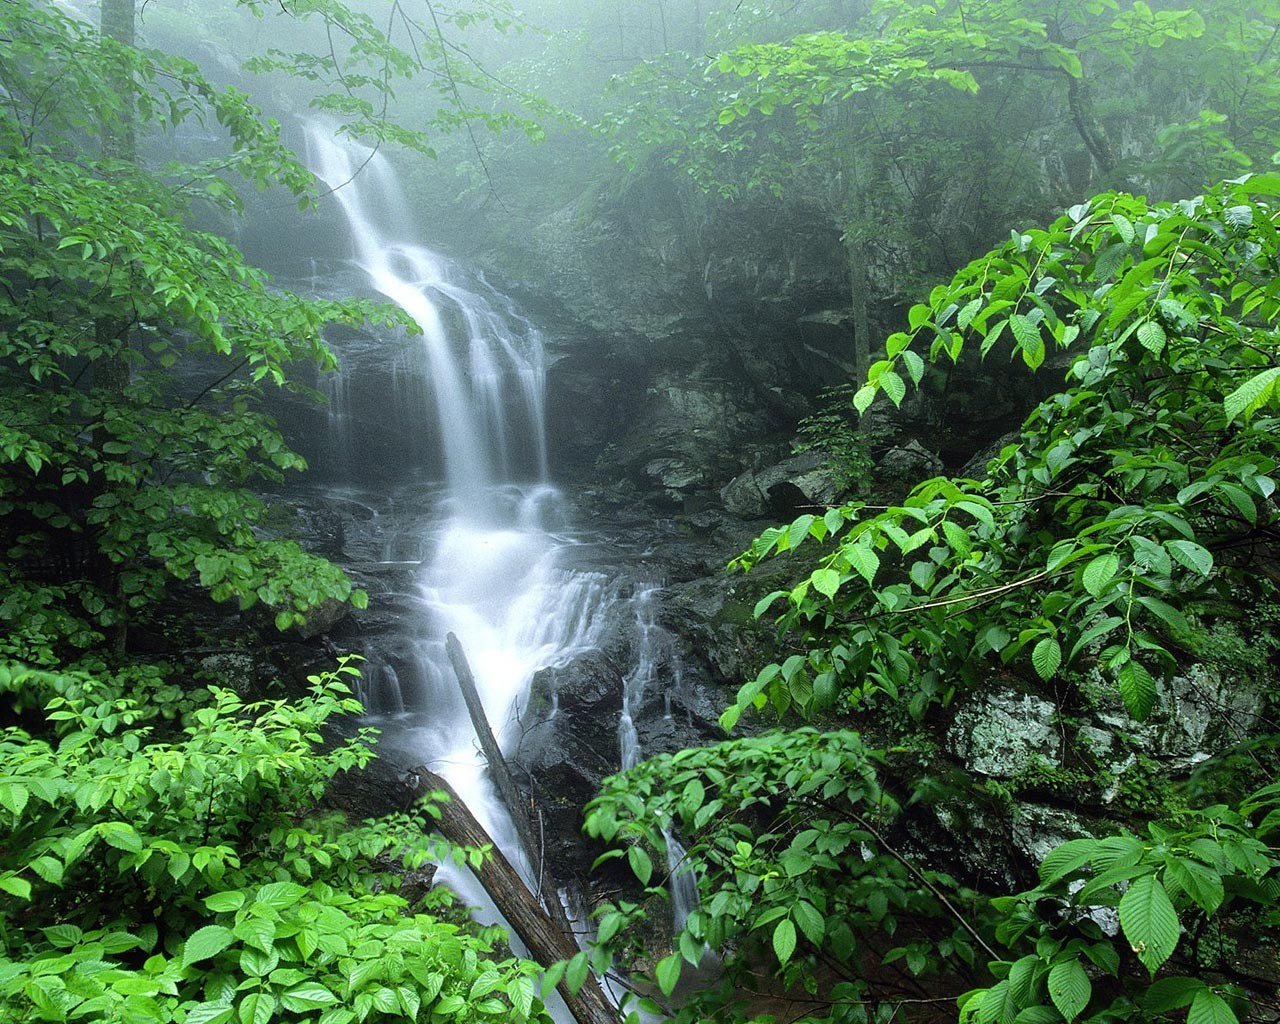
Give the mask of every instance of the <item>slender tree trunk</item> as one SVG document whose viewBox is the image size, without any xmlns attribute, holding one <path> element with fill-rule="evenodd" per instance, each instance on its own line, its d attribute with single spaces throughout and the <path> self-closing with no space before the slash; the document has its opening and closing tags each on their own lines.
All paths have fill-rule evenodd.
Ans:
<svg viewBox="0 0 1280 1024">
<path fill-rule="evenodd" d="M 121 402 L 130 381 L 129 337 L 133 324 L 131 318 L 106 313 L 96 319 L 94 329 L 98 351 L 106 353 L 92 365 L 92 392 L 103 407 Z M 102 111 L 100 121 L 101 153 L 104 163 L 115 161 L 133 163 L 136 159 L 136 131 L 133 113 L 136 85 L 130 67 L 110 56 L 107 61 L 108 81 L 117 100 L 118 107 Z M 132 49 L 136 40 L 136 0 L 101 0 L 100 19 L 100 38 Z M 112 637 L 112 646 L 117 655 L 123 655 L 127 644 L 128 616 L 123 613 Z M 121 612 L 127 608 L 121 588 L 121 578 L 117 569 L 113 574 L 113 587 Z"/>
<path fill-rule="evenodd" d="M 475 848 L 492 847 L 475 876 L 515 932 L 528 948 L 533 959 L 544 966 L 573 957 L 579 952 L 575 942 L 557 927 L 525 886 L 517 871 L 506 859 L 474 816 L 445 780 L 424 767 L 413 770 L 417 780 L 415 795 L 420 796 L 433 791 L 445 792 L 447 800 L 436 805 L 442 815 L 435 824 L 443 836 L 454 845 Z M 590 975 L 575 995 L 563 981 L 557 986 L 577 1024 L 617 1024 L 619 1017 L 594 976 Z"/>
<path fill-rule="evenodd" d="M 857 238 L 857 228 L 846 233 L 845 248 L 848 265 L 850 289 L 850 306 L 853 323 L 853 356 L 855 383 L 860 387 L 866 380 L 869 369 L 871 349 L 870 338 L 868 259 L 866 244 Z"/>
<path fill-rule="evenodd" d="M 136 158 L 136 132 L 133 110 L 136 85 L 129 67 L 111 58 L 107 62 L 109 82 L 118 102 L 117 108 L 103 111 L 101 117 L 101 154 L 104 161 L 134 162 Z M 120 317 L 103 316 L 95 323 L 95 338 L 101 351 L 118 353 L 100 358 L 93 368 L 93 388 L 107 398 L 117 398 L 123 394 L 130 377 L 127 353 L 130 322 Z M 126 47 L 134 47 L 136 39 L 136 0 L 102 0 L 100 15 L 100 35 L 102 39 Z"/>
</svg>

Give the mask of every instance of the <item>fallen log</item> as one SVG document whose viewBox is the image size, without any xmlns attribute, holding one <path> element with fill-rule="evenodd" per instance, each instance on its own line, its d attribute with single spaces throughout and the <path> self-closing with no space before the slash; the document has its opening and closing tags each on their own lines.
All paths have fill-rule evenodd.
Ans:
<svg viewBox="0 0 1280 1024">
<path fill-rule="evenodd" d="M 430 792 L 442 791 L 448 799 L 434 805 L 441 814 L 435 825 L 446 840 L 457 846 L 473 848 L 491 848 L 475 875 L 500 912 L 528 949 L 531 957 L 543 966 L 571 958 L 580 951 L 572 937 L 559 928 L 525 885 L 518 872 L 496 846 L 482 826 L 444 778 L 423 767 L 413 769 L 414 797 L 418 798 Z M 594 976 L 590 975 L 576 994 L 572 993 L 563 977 L 557 987 L 577 1024 L 617 1024 L 619 1017 Z"/>
<path fill-rule="evenodd" d="M 487 718 L 470 666 L 460 642 L 455 634 L 451 632 L 446 635 L 446 650 L 499 796 L 511 816 L 517 835 L 529 864 L 536 866 L 538 873 L 538 895 L 550 918 L 565 935 L 571 937 L 574 930 L 559 898 L 557 881 L 544 871 L 540 830 L 536 830 L 527 802 L 523 799 Z"/>
</svg>

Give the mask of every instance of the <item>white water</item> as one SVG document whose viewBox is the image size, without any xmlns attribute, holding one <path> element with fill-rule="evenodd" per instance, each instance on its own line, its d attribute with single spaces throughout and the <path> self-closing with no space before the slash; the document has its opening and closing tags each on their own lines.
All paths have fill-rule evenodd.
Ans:
<svg viewBox="0 0 1280 1024">
<path fill-rule="evenodd" d="M 529 324 L 494 306 L 496 296 L 480 294 L 459 284 L 447 261 L 426 247 L 399 238 L 414 222 L 389 164 L 381 157 L 314 126 L 308 133 L 311 167 L 331 188 L 346 217 L 358 264 L 377 291 L 409 313 L 423 332 L 405 343 L 422 347 L 436 429 L 422 430 L 421 444 L 438 446 L 445 477 L 442 513 L 425 529 L 417 547 L 425 554 L 414 599 L 421 624 L 412 646 L 416 683 L 408 693 L 392 665 L 375 667 L 365 693 L 375 714 L 399 716 L 397 742 L 420 753 L 422 762 L 444 775 L 514 862 L 521 863 L 509 820 L 490 787 L 476 739 L 442 645 L 447 633 L 456 633 L 470 663 L 487 716 L 506 753 L 519 738 L 518 714 L 534 672 L 591 647 L 602 587 L 600 576 L 569 572 L 562 563 L 566 543 L 550 531 L 563 516 L 561 495 L 548 484 L 543 409 L 545 366 L 541 337 Z M 330 394 L 337 408 L 331 417 L 340 447 L 351 448 L 340 385 Z M 404 539 L 399 537 L 384 555 L 391 562 L 403 556 Z"/>
<path fill-rule="evenodd" d="M 634 722 L 645 700 L 661 688 L 663 670 L 675 662 L 670 635 L 656 623 L 657 587 L 623 598 L 619 584 L 598 573 L 573 572 L 566 563 L 570 544 L 557 531 L 564 519 L 563 498 L 548 482 L 544 414 L 545 360 L 540 334 L 497 295 L 464 287 L 443 257 L 401 237 L 414 220 L 389 165 L 380 157 L 314 126 L 308 133 L 311 167 L 330 186 L 348 221 L 356 261 L 374 289 L 412 315 L 423 335 L 406 340 L 425 359 L 430 395 L 412 393 L 417 376 L 394 363 L 390 418 L 416 424 L 424 447 L 437 446 L 445 484 L 437 508 L 417 537 L 388 536 L 381 557 L 387 565 L 422 561 L 413 594 L 396 595 L 408 603 L 417 626 L 409 647 L 411 665 L 370 664 L 361 695 L 386 738 L 394 731 L 395 744 L 445 777 L 533 887 L 538 869 L 524 862 L 508 816 L 492 790 L 473 729 L 443 647 L 446 634 L 456 633 L 470 663 L 489 722 L 508 755 L 520 740 L 520 715 L 534 673 L 595 647 L 608 610 L 623 599 L 632 604 L 638 631 L 635 663 L 626 677 L 618 732 L 621 767 L 633 767 L 642 756 Z M 340 461 L 358 457 L 349 408 L 351 378 L 346 370 L 331 387 L 330 437 Z M 685 850 L 667 834 L 674 914 L 678 927 L 698 901 L 692 875 L 679 867 Z M 440 874 L 469 902 L 495 912 L 471 876 L 446 866 Z M 422 429 L 423 416 L 435 418 L 435 430 Z"/>
</svg>

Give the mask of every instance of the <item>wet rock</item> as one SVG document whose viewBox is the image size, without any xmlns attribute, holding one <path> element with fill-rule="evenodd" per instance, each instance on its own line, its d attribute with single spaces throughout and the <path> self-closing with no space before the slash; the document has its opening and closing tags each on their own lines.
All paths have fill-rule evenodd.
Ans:
<svg viewBox="0 0 1280 1024">
<path fill-rule="evenodd" d="M 947 737 L 950 748 L 970 772 L 995 778 L 1008 779 L 1020 774 L 1035 764 L 1059 765 L 1062 745 L 1055 704 L 1027 694 L 1019 694 L 1011 690 L 998 690 L 981 695 L 958 708 Z"/>
<path fill-rule="evenodd" d="M 330 598 L 305 613 L 305 622 L 292 628 L 302 639 L 311 639 L 328 633 L 350 614 L 351 606 L 345 602 Z"/>
<path fill-rule="evenodd" d="M 201 673 L 209 678 L 214 685 L 232 688 L 241 698 L 254 699 L 260 694 L 262 681 L 260 662 L 248 653 L 240 652 L 220 652 L 203 657 L 199 662 Z"/>
<path fill-rule="evenodd" d="M 522 736 L 514 759 L 524 774 L 535 804 L 542 816 L 547 842 L 546 856 L 555 876 L 561 881 L 586 878 L 597 852 L 580 837 L 583 808 L 596 794 L 604 778 L 620 769 L 617 728 L 623 689 L 623 673 L 616 662 L 603 651 L 591 651 L 559 667 L 544 669 L 533 678 L 528 708 L 535 720 Z"/>
<path fill-rule="evenodd" d="M 846 490 L 842 481 L 825 456 L 815 452 L 806 452 L 793 455 L 782 461 L 761 469 L 749 470 L 735 478 L 721 490 L 721 500 L 726 510 L 736 516 L 755 519 L 783 517 L 796 514 L 799 510 L 828 507 L 839 502 Z"/>
<path fill-rule="evenodd" d="M 893 495 L 904 495 L 919 482 L 944 472 L 942 460 L 923 446 L 918 440 L 912 439 L 887 451 L 877 462 L 874 473 L 876 484 L 880 490 Z"/>
<path fill-rule="evenodd" d="M 1257 733 L 1265 704 L 1265 684 L 1211 665 L 1195 663 L 1167 680 L 1157 680 L 1157 698 L 1152 712 L 1144 722 L 1135 722 L 1128 714 L 1113 683 L 1095 676 L 1092 687 L 1097 708 L 1095 724 L 1089 742 L 1102 745 L 1106 736 L 1120 758 L 1132 750 L 1140 751 L 1171 772 L 1190 768 L 1237 745 L 1241 739 Z M 1120 775 L 1131 766 L 1127 759 L 1103 764 L 1112 774 Z"/>
</svg>

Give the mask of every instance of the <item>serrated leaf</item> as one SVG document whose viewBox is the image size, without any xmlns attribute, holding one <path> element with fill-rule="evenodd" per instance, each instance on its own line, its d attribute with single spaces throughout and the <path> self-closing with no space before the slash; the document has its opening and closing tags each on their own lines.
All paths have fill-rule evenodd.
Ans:
<svg viewBox="0 0 1280 1024">
<path fill-rule="evenodd" d="M 785 966 L 790 959 L 795 950 L 797 942 L 797 932 L 794 924 L 788 917 L 779 921 L 773 932 L 772 943 L 774 951 L 780 965 Z"/>
<path fill-rule="evenodd" d="M 1115 576 L 1119 568 L 1119 559 L 1115 552 L 1108 552 L 1092 560 L 1085 568 L 1082 575 L 1082 583 L 1088 593 L 1096 599 L 1100 596 Z"/>
<path fill-rule="evenodd" d="M 1134 880 L 1119 902 L 1118 910 L 1122 931 L 1132 950 L 1153 975 L 1172 955 L 1180 936 L 1180 923 L 1175 909 L 1165 890 L 1152 873 Z"/>
<path fill-rule="evenodd" d="M 1142 997 L 1141 1006 L 1150 1013 L 1164 1014 L 1171 1010 L 1181 1008 L 1189 1005 L 1197 992 L 1207 988 L 1201 979 L 1182 976 L 1176 976 L 1161 979 L 1153 983 Z"/>
<path fill-rule="evenodd" d="M 957 326 L 962 330 L 966 331 L 981 308 L 984 301 L 982 297 L 978 297 L 967 303 L 959 312 L 957 316 Z"/>
<path fill-rule="evenodd" d="M 1091 838 L 1080 838 L 1067 841 L 1051 850 L 1040 864 L 1038 871 L 1041 887 L 1047 887 L 1087 864 L 1098 848 L 1098 841 Z"/>
<path fill-rule="evenodd" d="M 1043 351 L 1043 340 L 1038 325 L 1032 323 L 1028 317 L 1022 314 L 1016 313 L 1009 317 L 1009 325 L 1019 348 L 1023 352 Z"/>
<path fill-rule="evenodd" d="M 805 900 L 801 900 L 796 903 L 792 911 L 793 918 L 808 941 L 815 946 L 820 946 L 825 935 L 825 918 L 812 904 Z"/>
<path fill-rule="evenodd" d="M 861 575 L 869 585 L 873 584 L 879 565 L 879 557 L 869 546 L 859 543 L 847 547 L 844 552 L 852 569 Z"/>
<path fill-rule="evenodd" d="M 899 408 L 906 395 L 906 386 L 900 375 L 894 371 L 886 371 L 880 377 L 878 382 L 880 387 L 890 399 Z"/>
<path fill-rule="evenodd" d="M 1208 988 L 1204 988 L 1193 997 L 1187 1018 L 1187 1024 L 1239 1024 L 1238 1019 L 1228 1003 Z"/>
<path fill-rule="evenodd" d="M 1062 662 L 1062 651 L 1058 640 L 1054 637 L 1044 637 L 1036 645 L 1032 653 L 1032 663 L 1037 673 L 1042 679 L 1047 681 L 1055 675 Z"/>
<path fill-rule="evenodd" d="M 1167 335 L 1163 328 L 1158 322 L 1149 320 L 1138 327 L 1137 334 L 1139 342 L 1146 350 L 1158 357 L 1167 343 Z"/>
<path fill-rule="evenodd" d="M 1128 712 L 1136 721 L 1144 721 L 1150 714 L 1154 706 L 1157 694 L 1155 680 L 1142 664 L 1134 660 L 1130 660 L 1123 665 L 1117 676 L 1117 685 Z"/>
<path fill-rule="evenodd" d="M 925 369 L 924 359 L 917 353 L 908 349 L 901 352 L 901 358 L 906 367 L 909 377 L 918 388 L 922 380 Z"/>
<path fill-rule="evenodd" d="M 1229 422 L 1241 416 L 1249 417 L 1265 404 L 1273 394 L 1280 379 L 1280 367 L 1271 367 L 1247 380 L 1223 399 L 1224 412 Z"/>
<path fill-rule="evenodd" d="M 811 584 L 816 591 L 829 598 L 833 598 L 838 591 L 841 581 L 841 574 L 834 570 L 827 568 L 815 570 L 811 577 Z"/>
<path fill-rule="evenodd" d="M 219 925 L 209 925 L 198 930 L 188 938 L 183 948 L 183 965 L 188 966 L 199 961 L 211 958 L 230 946 L 236 937 L 230 929 Z"/>
<path fill-rule="evenodd" d="M 1192 541 L 1180 539 L 1166 541 L 1164 545 L 1177 562 L 1203 576 L 1208 576 L 1212 570 L 1214 560 L 1212 554 L 1202 546 Z"/>
<path fill-rule="evenodd" d="M 1069 1024 L 1088 1006 L 1092 992 L 1092 986 L 1087 974 L 1077 959 L 1056 964 L 1051 970 L 1048 979 L 1048 989 L 1051 1000 Z"/>
</svg>

